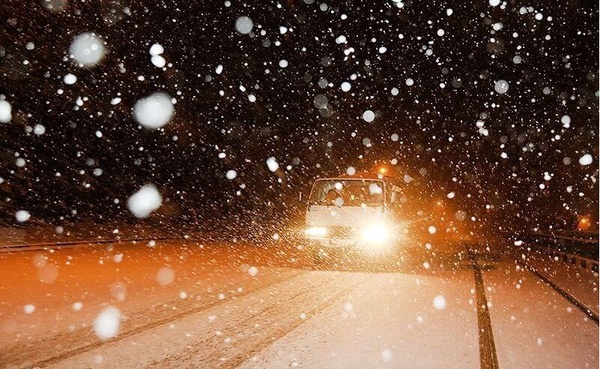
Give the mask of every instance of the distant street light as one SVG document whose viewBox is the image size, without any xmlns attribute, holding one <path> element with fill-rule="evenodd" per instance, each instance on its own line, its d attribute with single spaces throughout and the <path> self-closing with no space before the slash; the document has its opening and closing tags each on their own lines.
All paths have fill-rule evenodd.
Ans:
<svg viewBox="0 0 600 369">
<path fill-rule="evenodd" d="M 585 231 L 589 230 L 591 224 L 590 220 L 587 216 L 584 216 L 580 217 L 577 227 L 577 230 L 580 231 Z"/>
</svg>

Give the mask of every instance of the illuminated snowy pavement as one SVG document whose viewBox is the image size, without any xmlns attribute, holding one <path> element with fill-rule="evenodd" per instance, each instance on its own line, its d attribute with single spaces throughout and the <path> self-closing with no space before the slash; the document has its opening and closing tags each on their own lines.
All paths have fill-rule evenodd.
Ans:
<svg viewBox="0 0 600 369">
<path fill-rule="evenodd" d="M 0 362 L 3 368 L 47 367 L 52 368 L 210 368 L 221 367 L 266 368 L 298 367 L 311 368 L 467 368 L 490 367 L 513 368 L 598 368 L 598 324 L 514 258 L 518 258 L 507 241 L 437 243 L 429 250 L 420 245 L 408 246 L 405 253 L 390 263 L 330 260 L 318 265 L 293 247 L 283 245 L 209 244 L 169 242 L 106 245 L 58 250 L 0 254 L 0 268 L 3 278 L 0 288 Z M 541 271 L 545 265 L 561 272 L 544 274 L 598 314 L 597 276 L 586 270 L 573 270 L 537 259 L 530 264 Z M 480 302 L 487 301 L 489 312 Z"/>
</svg>

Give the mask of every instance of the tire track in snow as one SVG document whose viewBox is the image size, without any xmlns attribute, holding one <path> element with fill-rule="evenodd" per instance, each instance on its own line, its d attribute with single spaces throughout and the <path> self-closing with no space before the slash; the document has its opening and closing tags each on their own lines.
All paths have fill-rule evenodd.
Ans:
<svg viewBox="0 0 600 369">
<path fill-rule="evenodd" d="M 94 342 L 90 344 L 88 339 L 94 333 L 90 333 L 83 339 L 77 339 L 77 341 L 83 341 L 85 344 L 51 357 L 44 359 L 33 364 L 28 364 L 24 366 L 21 364 L 15 364 L 15 368 L 22 367 L 26 368 L 35 367 L 44 367 L 87 352 L 108 344 L 116 343 L 134 335 L 139 334 L 156 327 L 168 324 L 175 321 L 211 308 L 226 303 L 230 300 L 215 300 L 191 309 L 180 312 L 176 314 L 154 320 L 149 323 L 136 326 L 132 329 L 122 332 L 116 338 L 106 341 L 101 341 L 94 335 Z M 235 295 L 235 298 L 239 298 L 256 293 L 262 290 L 268 289 L 278 284 L 283 283 L 296 278 L 308 273 L 307 271 L 295 271 L 263 284 L 255 288 L 246 290 Z M 50 347 L 55 346 L 58 338 L 55 336 L 43 340 L 43 344 Z M 76 333 L 67 333 L 65 338 L 74 334 L 78 336 Z M 91 332 L 91 327 L 85 330 Z M 131 312 L 129 315 L 135 314 L 137 312 Z"/>
<path fill-rule="evenodd" d="M 516 261 L 523 269 L 525 269 L 529 271 L 551 287 L 559 294 L 576 307 L 585 315 L 597 325 L 599 325 L 599 316 L 594 311 L 568 292 L 560 287 L 550 279 L 537 271 L 537 270 L 530 266 L 521 262 L 517 258 Z"/>
<path fill-rule="evenodd" d="M 274 332 L 270 337 L 256 344 L 251 350 L 244 353 L 236 355 L 228 364 L 222 367 L 226 368 L 238 368 L 242 363 L 251 358 L 257 353 L 261 351 L 273 343 L 292 331 L 305 322 L 305 320 L 296 320 L 295 322 Z M 328 300 L 322 303 L 308 312 L 307 316 L 312 317 L 317 313 L 325 310 L 344 297 L 361 285 L 366 283 L 367 278 L 363 279 L 363 280 L 353 284 L 349 287 L 336 294 Z"/>
<path fill-rule="evenodd" d="M 265 309 L 242 320 L 225 328 L 221 328 L 222 336 L 212 335 L 195 342 L 192 347 L 185 351 L 170 356 L 161 361 L 153 363 L 150 367 L 165 368 L 194 368 L 198 367 L 217 368 L 235 368 L 251 358 L 256 354 L 295 329 L 312 317 L 347 296 L 352 291 L 369 280 L 370 276 L 358 275 L 352 276 L 359 279 L 342 288 L 343 283 L 348 283 L 350 279 L 346 273 L 333 278 L 323 275 L 326 280 L 318 289 L 313 286 L 309 286 L 300 292 L 281 300 Z M 256 330 L 257 324 L 263 327 L 257 334 L 244 336 L 227 344 L 223 344 L 223 336 L 235 336 Z M 306 316 L 305 320 L 298 317 L 299 314 L 291 313 L 296 306 L 309 305 L 309 310 L 302 310 Z M 319 293 L 314 291 L 323 291 L 340 290 L 324 298 Z"/>
<path fill-rule="evenodd" d="M 476 288 L 476 300 L 479 335 L 479 341 L 480 363 L 482 369 L 498 369 L 499 365 L 490 316 L 481 269 L 473 252 L 467 245 L 466 247 L 474 271 Z"/>
</svg>

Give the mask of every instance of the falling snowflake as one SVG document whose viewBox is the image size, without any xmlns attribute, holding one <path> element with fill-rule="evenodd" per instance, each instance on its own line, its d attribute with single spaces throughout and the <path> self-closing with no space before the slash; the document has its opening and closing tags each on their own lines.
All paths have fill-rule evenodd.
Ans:
<svg viewBox="0 0 600 369">
<path fill-rule="evenodd" d="M 363 120 L 369 123 L 373 122 L 375 118 L 375 116 L 374 112 L 370 110 L 366 110 L 363 114 L 362 116 Z"/>
<path fill-rule="evenodd" d="M 136 102 L 133 108 L 133 117 L 143 126 L 150 129 L 154 129 L 162 127 L 171 121 L 174 113 L 174 107 L 170 97 L 167 94 L 158 92 L 141 99 Z"/>
<path fill-rule="evenodd" d="M 132 214 L 139 218 L 145 218 L 149 217 L 151 213 L 159 208 L 162 203 L 162 197 L 155 186 L 151 184 L 147 184 L 130 197 L 127 202 L 128 208 Z"/>
<path fill-rule="evenodd" d="M 96 334 L 101 340 L 106 340 L 115 337 L 118 333 L 119 328 L 121 320 L 121 314 L 120 310 L 114 307 L 108 307 L 100 312 L 94 321 L 94 325 L 93 327 Z"/>
<path fill-rule="evenodd" d="M 236 21 L 235 25 L 235 29 L 241 34 L 249 34 L 252 30 L 254 26 L 253 22 L 249 17 L 245 16 L 240 16 Z"/>
<path fill-rule="evenodd" d="M 104 41 L 93 33 L 84 33 L 75 37 L 69 49 L 69 52 L 72 58 L 82 67 L 92 67 L 99 63 L 104 58 L 105 53 Z"/>
</svg>

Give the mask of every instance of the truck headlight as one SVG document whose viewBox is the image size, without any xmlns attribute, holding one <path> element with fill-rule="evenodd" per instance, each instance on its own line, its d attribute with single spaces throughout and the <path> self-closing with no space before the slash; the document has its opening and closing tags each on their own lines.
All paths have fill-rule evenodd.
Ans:
<svg viewBox="0 0 600 369">
<path fill-rule="evenodd" d="M 372 225 L 367 227 L 363 229 L 362 233 L 362 237 L 363 241 L 376 243 L 377 242 L 384 242 L 389 240 L 391 235 L 390 236 L 390 231 L 387 227 L 383 225 L 378 224 L 376 225 Z"/>
<path fill-rule="evenodd" d="M 325 237 L 327 234 L 327 228 L 323 227 L 310 227 L 306 229 L 305 230 L 305 235 L 309 237 Z"/>
</svg>

